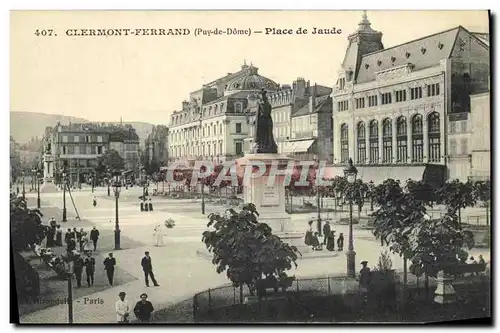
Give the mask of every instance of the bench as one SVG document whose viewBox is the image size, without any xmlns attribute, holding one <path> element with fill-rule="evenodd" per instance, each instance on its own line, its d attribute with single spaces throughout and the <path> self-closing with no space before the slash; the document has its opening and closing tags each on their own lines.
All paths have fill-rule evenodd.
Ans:
<svg viewBox="0 0 500 333">
<path fill-rule="evenodd" d="M 261 280 L 257 286 L 257 290 L 260 291 L 259 294 L 264 294 L 270 289 L 274 290 L 276 294 L 281 287 L 282 292 L 285 292 L 288 288 L 292 286 L 293 282 L 295 279 L 295 277 L 288 277 L 284 278 L 279 281 L 276 277 L 272 276 L 265 279 Z"/>
<path fill-rule="evenodd" d="M 468 273 L 475 275 L 476 274 L 481 273 L 485 271 L 487 265 L 484 263 L 474 263 L 470 264 L 462 264 L 450 266 L 443 269 L 445 273 L 452 275 L 456 277 L 458 276 L 462 276 Z"/>
</svg>

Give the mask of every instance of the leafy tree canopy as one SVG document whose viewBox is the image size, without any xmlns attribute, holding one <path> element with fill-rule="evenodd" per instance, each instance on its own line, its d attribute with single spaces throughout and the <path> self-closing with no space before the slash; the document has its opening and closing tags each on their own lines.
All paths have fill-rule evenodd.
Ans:
<svg viewBox="0 0 500 333">
<path fill-rule="evenodd" d="M 437 190 L 436 194 L 438 203 L 441 203 L 446 205 L 450 213 L 455 214 L 459 209 L 464 208 L 475 205 L 476 199 L 474 195 L 475 189 L 473 183 L 469 181 L 465 183 L 461 182 L 458 179 L 446 182 L 441 188 Z"/>
<path fill-rule="evenodd" d="M 10 213 L 11 235 L 12 244 L 15 250 L 20 251 L 25 249 L 34 244 L 40 244 L 46 235 L 47 227 L 42 224 L 42 219 L 43 214 L 37 209 L 28 209 L 25 201 L 21 198 L 11 197 L 10 204 Z"/>
<path fill-rule="evenodd" d="M 116 150 L 112 149 L 108 150 L 98 158 L 98 166 L 99 164 L 103 165 L 106 170 L 111 170 L 109 171 L 118 170 L 123 170 L 125 166 L 125 163 L 123 157 Z"/>
<path fill-rule="evenodd" d="M 209 251 L 213 253 L 213 258 L 212 262 L 215 266 L 218 273 L 226 272 L 227 276 L 235 286 L 247 285 L 252 293 L 259 282 L 264 278 L 273 276 L 279 281 L 287 277 L 286 271 L 292 269 L 292 265 L 297 266 L 296 261 L 298 252 L 297 248 L 284 242 L 277 236 L 273 234 L 271 229 L 267 224 L 258 222 L 258 213 L 254 204 L 246 204 L 240 212 L 230 209 L 223 215 L 216 213 L 210 214 L 207 226 L 216 229 L 212 231 L 204 231 L 202 240 Z"/>
</svg>

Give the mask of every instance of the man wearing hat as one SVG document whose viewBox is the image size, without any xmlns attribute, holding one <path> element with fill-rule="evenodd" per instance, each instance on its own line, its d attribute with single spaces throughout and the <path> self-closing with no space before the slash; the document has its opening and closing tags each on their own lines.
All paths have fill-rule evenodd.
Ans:
<svg viewBox="0 0 500 333">
<path fill-rule="evenodd" d="M 129 303 L 125 298 L 126 294 L 125 292 L 121 292 L 117 295 L 119 295 L 119 299 L 115 304 L 115 308 L 117 315 L 117 322 L 120 323 L 128 323 L 129 320 L 128 317 L 130 313 L 130 307 Z"/>
<path fill-rule="evenodd" d="M 151 314 L 154 310 L 152 303 L 147 300 L 147 296 L 148 297 L 146 293 L 142 293 L 140 296 L 140 301 L 136 303 L 135 307 L 134 308 L 134 313 L 137 318 L 140 322 L 149 322 L 151 315 Z"/>
<path fill-rule="evenodd" d="M 361 270 L 360 271 L 359 284 L 360 290 L 363 294 L 364 293 L 368 292 L 369 283 L 370 279 L 370 269 L 371 268 L 367 267 L 368 261 L 362 261 L 361 264 L 363 266 Z"/>
</svg>

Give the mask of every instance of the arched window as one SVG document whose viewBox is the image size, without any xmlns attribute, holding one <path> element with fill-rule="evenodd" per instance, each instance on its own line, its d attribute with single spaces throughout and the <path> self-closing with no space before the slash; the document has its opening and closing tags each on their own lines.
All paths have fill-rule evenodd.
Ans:
<svg viewBox="0 0 500 333">
<path fill-rule="evenodd" d="M 421 114 L 417 114 L 413 116 L 411 121 L 412 131 L 412 161 L 418 163 L 423 163 L 423 119 Z"/>
<path fill-rule="evenodd" d="M 440 118 L 438 112 L 433 112 L 428 115 L 428 132 L 429 148 L 428 154 L 429 158 L 429 162 L 439 162 L 441 158 L 440 145 L 441 145 L 440 140 Z"/>
<path fill-rule="evenodd" d="M 369 133 L 370 155 L 370 163 L 374 164 L 378 164 L 379 162 L 379 149 L 378 134 L 379 136 L 378 129 L 378 123 L 375 119 L 370 122 L 369 129 Z"/>
<path fill-rule="evenodd" d="M 347 163 L 349 159 L 349 148 L 348 129 L 348 125 L 344 123 L 344 124 L 341 125 L 341 136 L 340 140 L 341 146 L 341 163 Z"/>
<path fill-rule="evenodd" d="M 386 118 L 383 122 L 383 158 L 383 163 L 392 163 L 392 157 L 393 159 L 392 152 L 392 120 L 388 118 Z"/>
<path fill-rule="evenodd" d="M 397 135 L 396 141 L 397 139 L 397 162 L 404 163 L 406 163 L 408 158 L 407 153 L 407 144 L 408 140 L 407 135 L 407 122 L 405 117 L 401 116 L 397 119 L 396 123 Z"/>
<path fill-rule="evenodd" d="M 357 148 L 358 152 L 357 157 L 357 163 L 360 164 L 364 164 L 366 161 L 366 131 L 364 122 L 359 122 L 357 126 Z"/>
</svg>

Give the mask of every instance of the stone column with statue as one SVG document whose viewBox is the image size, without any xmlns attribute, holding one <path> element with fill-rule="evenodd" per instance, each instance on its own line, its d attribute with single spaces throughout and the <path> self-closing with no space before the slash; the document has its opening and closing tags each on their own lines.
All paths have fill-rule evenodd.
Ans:
<svg viewBox="0 0 500 333">
<path fill-rule="evenodd" d="M 304 232 L 295 232 L 290 218 L 285 210 L 285 182 L 287 166 L 293 160 L 285 156 L 279 155 L 273 133 L 273 122 L 271 114 L 272 108 L 267 97 L 266 91 L 263 89 L 260 94 L 258 105 L 256 112 L 252 152 L 237 160 L 238 166 L 243 168 L 246 172 L 250 172 L 257 167 L 261 168 L 265 166 L 266 170 L 261 176 L 253 178 L 248 175 L 244 175 L 246 183 L 244 183 L 244 203 L 254 203 L 259 214 L 259 222 L 268 224 L 272 229 L 274 233 L 286 242 L 297 247 L 303 253 L 308 252 L 309 248 L 304 243 Z M 276 175 L 272 174 L 271 170 L 279 170 Z"/>
</svg>

